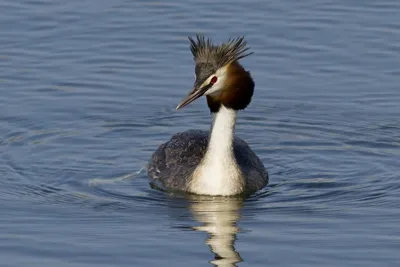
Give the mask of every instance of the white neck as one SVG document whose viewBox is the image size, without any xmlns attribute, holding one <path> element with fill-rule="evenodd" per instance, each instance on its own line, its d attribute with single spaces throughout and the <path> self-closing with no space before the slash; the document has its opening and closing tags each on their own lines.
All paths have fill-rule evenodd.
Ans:
<svg viewBox="0 0 400 267">
<path fill-rule="evenodd" d="M 213 125 L 211 129 L 211 134 L 207 153 L 212 154 L 216 153 L 222 156 L 221 160 L 228 158 L 233 155 L 233 142 L 237 111 L 224 107 L 226 106 L 221 105 L 220 109 L 214 116 L 213 121 Z"/>
<path fill-rule="evenodd" d="M 234 154 L 233 145 L 234 133 L 237 111 L 225 107 L 222 104 L 219 110 L 215 115 L 209 142 L 206 154 L 202 161 L 196 169 L 193 175 L 193 179 L 191 185 L 191 191 L 198 194 L 217 195 L 234 195 L 243 192 L 244 187 L 244 183 L 242 175 L 235 158 Z"/>
</svg>

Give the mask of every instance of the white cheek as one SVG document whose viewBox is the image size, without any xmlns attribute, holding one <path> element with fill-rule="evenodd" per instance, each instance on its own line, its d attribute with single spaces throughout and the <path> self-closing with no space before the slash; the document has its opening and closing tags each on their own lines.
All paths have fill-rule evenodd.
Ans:
<svg viewBox="0 0 400 267">
<path fill-rule="evenodd" d="M 223 83 L 220 78 L 210 89 L 205 92 L 205 95 L 210 95 L 216 93 L 218 93 L 223 87 Z"/>
<path fill-rule="evenodd" d="M 208 90 L 206 91 L 205 95 L 209 95 L 217 93 L 223 89 L 225 82 L 226 77 L 226 73 L 225 69 L 221 69 L 223 70 L 218 70 L 216 73 L 216 75 L 218 78 L 217 82 Z"/>
</svg>

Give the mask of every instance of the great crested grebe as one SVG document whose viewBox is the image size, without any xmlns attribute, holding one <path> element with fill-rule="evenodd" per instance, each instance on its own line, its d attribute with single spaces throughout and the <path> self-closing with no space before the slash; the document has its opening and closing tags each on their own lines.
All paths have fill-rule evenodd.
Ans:
<svg viewBox="0 0 400 267">
<path fill-rule="evenodd" d="M 190 37 L 191 50 L 196 64 L 195 69 L 196 77 L 193 90 L 183 99 L 176 109 L 180 109 L 202 96 L 206 96 L 208 106 L 214 117 L 211 131 L 190 130 L 173 135 L 169 141 L 161 145 L 151 157 L 148 167 L 148 175 L 152 185 L 166 191 L 180 191 L 204 195 L 217 195 L 224 196 L 253 193 L 265 186 L 268 182 L 268 174 L 261 161 L 251 149 L 246 142 L 234 135 L 237 111 L 246 108 L 250 102 L 254 89 L 254 83 L 249 72 L 239 64 L 238 60 L 252 54 L 247 52 L 246 42 L 243 37 L 231 39 L 226 43 L 219 45 L 214 45 L 210 39 L 197 35 L 196 40 Z"/>
</svg>

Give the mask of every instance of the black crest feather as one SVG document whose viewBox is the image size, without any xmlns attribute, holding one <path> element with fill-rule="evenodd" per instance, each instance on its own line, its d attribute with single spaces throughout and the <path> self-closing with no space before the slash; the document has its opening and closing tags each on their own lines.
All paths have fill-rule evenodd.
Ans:
<svg viewBox="0 0 400 267">
<path fill-rule="evenodd" d="M 210 38 L 206 38 L 201 35 L 196 35 L 196 39 L 189 37 L 191 51 L 196 62 L 196 64 L 200 64 L 204 63 L 213 65 L 217 69 L 226 65 L 232 62 L 253 54 L 253 52 L 247 52 L 250 48 L 246 46 L 247 44 L 243 37 L 230 38 L 228 42 L 218 45 L 214 45 Z"/>
</svg>

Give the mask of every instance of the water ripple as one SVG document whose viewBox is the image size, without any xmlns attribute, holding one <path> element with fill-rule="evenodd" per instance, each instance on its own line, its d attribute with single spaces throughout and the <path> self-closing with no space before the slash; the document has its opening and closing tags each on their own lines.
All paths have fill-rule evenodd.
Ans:
<svg viewBox="0 0 400 267">
<path fill-rule="evenodd" d="M 206 2 L 60 1 L 1 1 L 0 34 L 0 172 L 2 179 L 0 192 L 2 220 L 0 227 L 4 241 L 0 246 L 2 262 L 10 266 L 43 264 L 65 266 L 67 262 L 81 266 L 98 264 L 155 266 L 168 262 L 176 266 L 199 266 L 205 263 L 232 265 L 242 261 L 249 266 L 279 265 L 283 266 L 296 265 L 394 266 L 398 259 L 399 182 L 398 167 L 400 160 L 399 109 L 400 37 L 398 13 L 399 1 L 286 1 Z M 193 86 L 193 60 L 189 50 L 187 37 L 201 32 L 219 42 L 231 36 L 244 35 L 255 54 L 240 62 L 251 72 L 257 86 L 250 107 L 238 115 L 237 134 L 246 141 L 261 158 L 270 173 L 270 185 L 247 199 L 199 198 L 165 193 L 150 189 L 144 168 L 152 152 L 173 134 L 191 128 L 210 129 L 211 117 L 203 98 L 178 113 L 174 108 Z"/>
</svg>

